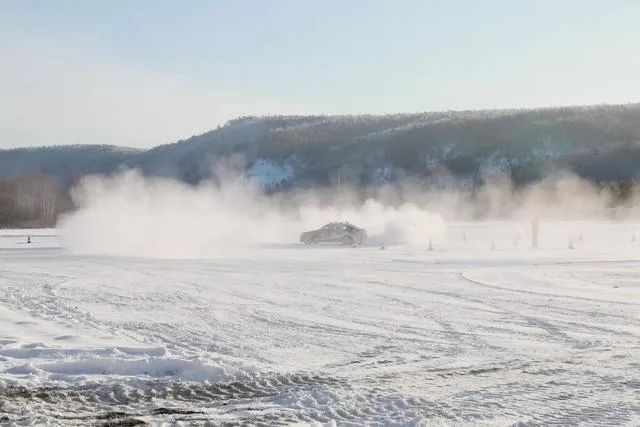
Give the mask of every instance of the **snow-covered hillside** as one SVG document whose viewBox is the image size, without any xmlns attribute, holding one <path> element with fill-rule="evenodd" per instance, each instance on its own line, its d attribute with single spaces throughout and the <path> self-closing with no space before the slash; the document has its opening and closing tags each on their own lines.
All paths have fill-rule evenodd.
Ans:
<svg viewBox="0 0 640 427">
<path fill-rule="evenodd" d="M 24 232 L 2 232 L 0 248 L 0 422 L 22 424 L 93 424 L 107 422 L 199 422 L 254 424 L 316 423 L 358 426 L 367 424 L 402 425 L 632 425 L 640 423 L 640 297 L 639 222 L 543 222 L 539 249 L 530 249 L 530 226 L 526 223 L 450 223 L 444 236 L 432 242 L 432 250 L 422 246 L 369 246 L 358 248 L 273 245 L 213 259 L 162 260 L 66 254 L 49 230 L 31 232 L 33 243 L 24 244 Z"/>
<path fill-rule="evenodd" d="M 640 104 L 629 104 L 518 110 L 456 111 L 408 114 L 368 115 L 242 117 L 206 133 L 147 150 L 123 150 L 116 147 L 95 146 L 45 147 L 34 149 L 0 150 L 0 179 L 38 173 L 53 176 L 67 186 L 88 173 L 110 174 L 125 168 L 136 168 L 150 176 L 173 177 L 192 184 L 215 177 L 216 166 L 231 161 L 233 168 L 258 178 L 269 189 L 334 185 L 338 175 L 340 184 L 361 187 L 374 186 L 408 178 L 415 182 L 429 182 L 438 187 L 445 180 L 449 186 L 467 187 L 470 180 L 476 182 L 496 173 L 509 175 L 518 183 L 534 181 L 561 170 L 570 170 L 590 180 L 607 181 L 630 181 L 640 176 Z M 379 170 L 394 170 L 393 174 L 381 181 Z"/>
</svg>

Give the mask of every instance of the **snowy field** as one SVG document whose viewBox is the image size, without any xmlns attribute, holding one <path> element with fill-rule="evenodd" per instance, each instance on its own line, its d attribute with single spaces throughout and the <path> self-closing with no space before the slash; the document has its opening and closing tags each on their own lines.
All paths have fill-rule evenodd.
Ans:
<svg viewBox="0 0 640 427">
<path fill-rule="evenodd" d="M 273 245 L 231 254 L 223 258 L 174 260 L 72 255 L 59 245 L 55 230 L 0 230 L 0 423 L 31 424 L 92 424 L 142 421 L 226 424 L 449 425 L 640 425 L 640 222 L 559 222 L 542 224 L 539 250 L 531 249 L 528 223 L 448 223 L 444 237 L 433 239 L 431 251 L 427 246 L 312 247 Z"/>
</svg>

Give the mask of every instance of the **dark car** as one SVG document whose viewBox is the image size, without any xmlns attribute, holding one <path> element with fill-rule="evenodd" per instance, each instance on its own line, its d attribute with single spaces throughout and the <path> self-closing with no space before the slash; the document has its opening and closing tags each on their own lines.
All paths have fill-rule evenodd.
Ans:
<svg viewBox="0 0 640 427">
<path fill-rule="evenodd" d="M 300 235 L 300 241 L 306 244 L 329 243 L 340 243 L 340 244 L 356 246 L 361 244 L 366 237 L 366 231 L 351 224 L 346 222 L 337 222 L 333 223 L 330 223 L 319 229 L 305 232 Z"/>
</svg>

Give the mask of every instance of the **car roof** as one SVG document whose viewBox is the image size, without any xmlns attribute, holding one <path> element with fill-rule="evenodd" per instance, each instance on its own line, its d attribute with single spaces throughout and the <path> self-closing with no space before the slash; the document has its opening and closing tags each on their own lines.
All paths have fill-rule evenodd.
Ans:
<svg viewBox="0 0 640 427">
<path fill-rule="evenodd" d="M 342 225 L 356 228 L 358 228 L 348 222 L 331 222 L 320 228 L 327 228 Z"/>
</svg>

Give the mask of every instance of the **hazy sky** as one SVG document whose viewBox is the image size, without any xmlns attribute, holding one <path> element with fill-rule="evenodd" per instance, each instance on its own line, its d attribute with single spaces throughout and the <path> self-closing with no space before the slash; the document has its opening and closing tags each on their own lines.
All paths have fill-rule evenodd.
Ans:
<svg viewBox="0 0 640 427">
<path fill-rule="evenodd" d="M 231 118 L 245 114 L 340 113 L 376 113 L 632 102 L 640 102 L 640 1 L 593 0 L 408 0 L 404 1 L 298 0 L 211 1 L 189 0 L 0 0 L 0 147 L 61 144 L 102 143 L 145 147 L 170 142 L 209 130 Z"/>
</svg>

